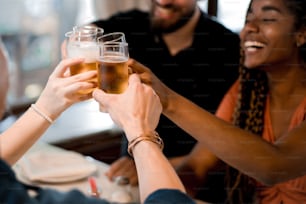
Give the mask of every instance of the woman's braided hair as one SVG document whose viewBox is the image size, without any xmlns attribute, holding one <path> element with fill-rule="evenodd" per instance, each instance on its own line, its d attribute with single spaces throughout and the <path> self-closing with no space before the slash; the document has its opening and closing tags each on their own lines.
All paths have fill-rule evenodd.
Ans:
<svg viewBox="0 0 306 204">
<path fill-rule="evenodd" d="M 262 136 L 264 125 L 264 114 L 267 95 L 269 91 L 267 75 L 264 71 L 257 69 L 248 69 L 243 66 L 244 58 L 243 53 L 241 50 L 240 67 L 239 69 L 240 75 L 239 79 L 240 83 L 240 88 L 237 102 L 233 116 L 233 124 L 241 128 L 259 136 Z M 254 180 L 235 169 L 228 166 L 226 174 L 226 178 L 228 198 L 226 202 L 235 204 L 242 203 L 254 203 L 255 182 Z M 296 30 L 306 26 L 306 0 L 284 0 L 284 3 L 295 17 L 295 28 Z M 306 43 L 300 47 L 300 54 L 305 63 L 306 55 Z M 252 4 L 252 0 L 251 0 L 250 5 Z"/>
<path fill-rule="evenodd" d="M 237 102 L 233 116 L 233 121 L 234 125 L 260 136 L 262 135 L 264 126 L 264 116 L 265 104 L 268 91 L 268 82 L 267 78 L 266 73 L 260 70 L 256 69 L 251 70 L 243 67 L 241 62 L 239 71 L 240 73 L 239 82 L 240 80 L 240 88 Z M 252 179 L 233 168 L 228 166 L 227 168 L 226 177 L 228 197 L 228 203 L 252 203 L 254 191 L 254 182 Z M 240 60 L 243 61 L 243 55 Z"/>
</svg>

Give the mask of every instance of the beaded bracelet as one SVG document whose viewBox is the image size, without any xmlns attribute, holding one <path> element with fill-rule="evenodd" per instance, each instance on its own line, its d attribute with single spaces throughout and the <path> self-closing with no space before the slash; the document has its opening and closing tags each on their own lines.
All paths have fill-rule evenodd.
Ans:
<svg viewBox="0 0 306 204">
<path fill-rule="evenodd" d="M 139 142 L 144 141 L 149 141 L 154 143 L 158 145 L 161 150 L 163 150 L 164 146 L 163 140 L 162 139 L 156 131 L 154 131 L 148 134 L 143 134 L 135 138 L 129 142 L 128 147 L 128 152 L 131 157 L 133 157 L 133 153 L 132 152 L 134 148 Z"/>
<path fill-rule="evenodd" d="M 54 122 L 51 118 L 37 108 L 35 104 L 31 104 L 31 107 L 30 108 L 35 112 L 46 120 L 51 124 Z"/>
</svg>

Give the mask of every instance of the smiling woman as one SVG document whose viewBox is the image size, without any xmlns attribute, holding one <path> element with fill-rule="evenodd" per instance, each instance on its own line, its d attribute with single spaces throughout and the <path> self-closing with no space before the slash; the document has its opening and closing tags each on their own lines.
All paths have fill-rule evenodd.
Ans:
<svg viewBox="0 0 306 204">
<path fill-rule="evenodd" d="M 173 121 L 196 139 L 198 143 L 188 157 L 181 165 L 182 169 L 192 169 L 198 179 L 203 179 L 210 169 L 226 167 L 227 197 L 226 203 L 259 203 L 263 204 L 274 203 L 305 203 L 306 165 L 306 147 L 304 141 L 306 126 L 306 71 L 305 67 L 306 25 L 306 1 L 296 0 L 252 0 L 248 9 L 245 23 L 240 35 L 242 52 L 239 78 L 233 85 L 223 99 L 215 116 L 202 109 L 166 86 L 149 69 L 137 62 L 133 61 L 130 66 L 134 72 L 138 73 L 143 82 L 152 86 L 163 104 L 163 114 Z M 139 103 L 136 108 L 141 108 Z M 222 165 L 224 161 L 228 165 Z"/>
</svg>

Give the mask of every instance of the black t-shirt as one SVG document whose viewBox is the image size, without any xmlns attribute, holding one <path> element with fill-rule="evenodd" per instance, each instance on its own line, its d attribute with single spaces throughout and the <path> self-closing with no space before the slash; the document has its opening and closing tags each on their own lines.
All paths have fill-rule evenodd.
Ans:
<svg viewBox="0 0 306 204">
<path fill-rule="evenodd" d="M 130 57 L 135 59 L 150 68 L 156 76 L 164 82 L 170 88 L 212 113 L 214 113 L 226 92 L 238 76 L 239 56 L 239 36 L 203 13 L 202 13 L 195 30 L 192 46 L 179 52 L 179 53 L 172 57 L 167 47 L 160 36 L 152 31 L 150 27 L 149 13 L 136 10 L 132 10 L 124 13 L 119 13 L 107 20 L 103 20 L 94 22 L 97 26 L 104 28 L 105 33 L 114 32 L 124 32 L 129 46 Z M 190 152 L 196 141 L 185 132 L 164 116 L 161 117 L 157 130 L 165 143 L 164 153 L 168 157 L 184 155 Z"/>
</svg>

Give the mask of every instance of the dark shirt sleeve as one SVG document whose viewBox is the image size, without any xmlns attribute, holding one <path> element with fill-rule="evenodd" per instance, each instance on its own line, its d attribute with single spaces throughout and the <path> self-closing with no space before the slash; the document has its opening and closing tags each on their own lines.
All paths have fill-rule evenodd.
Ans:
<svg viewBox="0 0 306 204">
<path fill-rule="evenodd" d="M 146 199 L 144 203 L 147 204 L 195 204 L 195 202 L 188 196 L 184 193 L 178 190 L 168 189 L 162 189 L 154 192 Z"/>
<path fill-rule="evenodd" d="M 131 158 L 132 158 L 128 153 L 127 148 L 128 150 L 128 141 L 126 137 L 125 133 L 123 133 L 121 141 L 120 154 L 122 156 L 127 156 Z"/>
</svg>

